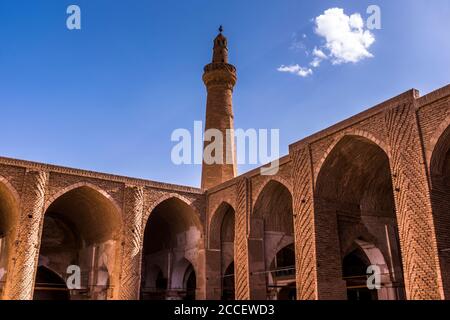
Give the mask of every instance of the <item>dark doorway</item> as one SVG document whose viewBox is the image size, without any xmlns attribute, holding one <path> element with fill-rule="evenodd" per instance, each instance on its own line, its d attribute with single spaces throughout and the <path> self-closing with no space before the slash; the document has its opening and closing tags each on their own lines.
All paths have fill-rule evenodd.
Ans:
<svg viewBox="0 0 450 320">
<path fill-rule="evenodd" d="M 70 294 L 65 282 L 61 277 L 54 272 L 47 268 L 43 266 L 39 266 L 37 270 L 35 288 L 33 298 L 35 300 L 70 300 Z"/>
<path fill-rule="evenodd" d="M 295 251 L 294 246 L 295 245 L 291 244 L 279 250 L 271 264 L 272 284 L 271 288 L 272 292 L 276 292 L 276 300 L 296 300 L 295 266 Z"/>
<path fill-rule="evenodd" d="M 194 269 L 193 269 L 191 265 L 186 274 L 187 278 L 186 283 L 186 293 L 185 300 L 195 300 L 196 294 L 196 277 Z"/>
<path fill-rule="evenodd" d="M 234 266 L 234 262 L 232 262 L 227 268 L 224 274 L 222 284 L 222 295 L 221 299 L 224 300 L 235 300 L 235 287 Z"/>
<path fill-rule="evenodd" d="M 346 282 L 347 286 L 347 294 L 348 300 L 378 300 L 377 291 L 375 290 L 370 290 L 367 286 L 367 268 L 370 264 L 370 263 L 362 251 L 357 249 L 353 251 L 344 258 L 343 263 L 343 278 Z"/>
</svg>

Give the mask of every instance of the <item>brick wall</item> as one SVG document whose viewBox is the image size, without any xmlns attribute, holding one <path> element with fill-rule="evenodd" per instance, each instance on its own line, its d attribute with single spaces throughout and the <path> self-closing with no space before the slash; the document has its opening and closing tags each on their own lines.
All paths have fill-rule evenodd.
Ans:
<svg viewBox="0 0 450 320">
<path fill-rule="evenodd" d="M 297 298 L 302 299 L 346 298 L 341 265 L 343 243 L 349 243 L 360 235 L 352 234 L 339 227 L 338 206 L 331 207 L 318 196 L 318 184 L 322 170 L 336 150 L 343 148 L 342 139 L 355 139 L 377 147 L 388 158 L 400 248 L 406 294 L 408 299 L 437 299 L 448 298 L 450 290 L 449 245 L 448 231 L 450 227 L 448 211 L 450 207 L 448 156 L 450 145 L 450 85 L 423 97 L 419 97 L 417 90 L 412 90 L 291 145 L 289 155 L 280 159 L 280 171 L 274 176 L 263 176 L 258 168 L 206 191 L 198 189 L 124 177 L 5 158 L 0 158 L 0 182 L 19 197 L 18 209 L 17 240 L 8 260 L 7 284 L 3 293 L 4 298 L 31 299 L 44 212 L 59 196 L 83 186 L 98 192 L 114 205 L 120 213 L 122 241 L 117 252 L 118 270 L 114 271 L 115 287 L 109 298 L 133 299 L 137 297 L 139 289 L 142 232 L 153 209 L 162 201 L 175 197 L 192 207 L 200 222 L 203 244 L 198 248 L 201 258 L 196 268 L 200 278 L 197 289 L 198 297 L 218 297 L 207 290 L 209 281 L 221 268 L 210 270 L 212 265 L 220 265 L 218 256 L 210 245 L 211 231 L 217 232 L 218 222 L 213 219 L 221 203 L 228 203 L 235 211 L 235 250 L 236 298 L 249 299 L 252 291 L 250 278 L 249 257 L 252 253 L 249 241 L 254 205 L 267 184 L 273 179 L 285 186 L 292 195 L 293 216 L 296 256 Z M 373 242 L 377 242 L 377 225 L 367 219 L 364 233 L 371 233 Z M 386 252 L 385 245 L 380 243 L 381 252 Z"/>
</svg>

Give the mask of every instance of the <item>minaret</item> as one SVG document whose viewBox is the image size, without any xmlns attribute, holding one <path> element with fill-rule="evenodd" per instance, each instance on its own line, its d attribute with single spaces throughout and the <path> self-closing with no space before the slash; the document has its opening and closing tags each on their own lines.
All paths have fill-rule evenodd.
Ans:
<svg viewBox="0 0 450 320">
<path fill-rule="evenodd" d="M 214 43 L 212 63 L 208 64 L 204 68 L 203 80 L 207 89 L 207 101 L 206 112 L 205 133 L 209 129 L 216 129 L 221 132 L 223 138 L 222 163 L 215 163 L 211 164 L 205 163 L 205 158 L 202 167 L 202 180 L 201 185 L 202 189 L 208 189 L 235 177 L 237 172 L 236 165 L 236 154 L 234 140 L 234 125 L 232 105 L 232 98 L 233 88 L 236 82 L 236 68 L 232 65 L 228 63 L 228 55 L 227 40 L 222 33 L 223 29 L 221 25 L 219 31 L 219 35 L 215 38 Z M 204 150 L 215 140 L 209 142 L 205 134 Z"/>
</svg>

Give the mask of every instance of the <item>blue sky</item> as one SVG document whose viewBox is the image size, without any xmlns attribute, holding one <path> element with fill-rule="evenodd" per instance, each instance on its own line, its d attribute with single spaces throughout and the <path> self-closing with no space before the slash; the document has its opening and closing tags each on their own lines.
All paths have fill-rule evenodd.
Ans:
<svg viewBox="0 0 450 320">
<path fill-rule="evenodd" d="M 175 128 L 193 128 L 194 120 L 204 120 L 206 93 L 201 79 L 203 66 L 211 60 L 212 44 L 219 24 L 223 24 L 229 44 L 230 60 L 238 69 L 238 81 L 234 94 L 235 125 L 239 128 L 280 128 L 281 155 L 287 153 L 289 144 L 413 87 L 425 94 L 449 83 L 450 70 L 450 4 L 449 0 L 343 1 L 263 1 L 259 0 L 111 1 L 98 0 L 42 1 L 0 0 L 0 108 L 1 112 L 0 141 L 0 155 L 10 157 L 194 186 L 199 186 L 201 168 L 197 165 L 176 166 L 171 162 L 170 153 L 174 143 L 169 140 Z M 359 12 L 363 19 L 367 19 L 366 9 L 371 3 L 381 7 L 382 29 L 371 31 L 375 41 L 367 50 L 372 55 L 357 62 L 334 64 L 326 46 L 326 39 L 315 32 L 315 18 L 331 8 L 342 8 L 347 16 Z M 307 77 L 276 70 L 282 66 L 309 66 L 314 48 L 321 48 L 329 57 Z M 66 9 L 71 3 L 81 7 L 82 30 L 69 31 L 66 27 Z M 252 167 L 248 165 L 239 167 L 240 174 Z"/>
</svg>

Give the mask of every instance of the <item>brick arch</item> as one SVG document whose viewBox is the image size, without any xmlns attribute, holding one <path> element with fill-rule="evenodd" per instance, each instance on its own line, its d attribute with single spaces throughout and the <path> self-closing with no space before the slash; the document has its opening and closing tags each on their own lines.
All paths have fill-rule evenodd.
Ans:
<svg viewBox="0 0 450 320">
<path fill-rule="evenodd" d="M 314 204 L 315 231 L 319 234 L 327 234 L 316 245 L 316 254 L 322 262 L 317 275 L 319 279 L 334 279 L 321 287 L 323 297 L 335 299 L 347 299 L 347 283 L 343 276 L 344 257 L 356 238 L 363 236 L 366 241 L 383 243 L 386 236 L 381 227 L 387 224 L 392 225 L 394 229 L 398 226 L 396 218 L 394 190 L 389 152 L 389 148 L 374 137 L 361 131 L 346 131 L 336 137 L 316 166 L 314 174 L 315 178 L 313 194 Z M 401 253 L 398 242 L 391 241 L 389 245 L 393 247 L 393 258 L 396 262 L 396 267 L 400 268 Z"/>
<path fill-rule="evenodd" d="M 104 256 L 107 258 L 104 262 L 105 269 L 107 273 L 107 280 L 112 291 L 108 294 L 107 299 L 115 295 L 119 287 L 120 280 L 119 275 L 121 255 L 120 239 L 121 239 L 123 227 L 122 210 L 114 199 L 104 190 L 100 187 L 94 184 L 86 182 L 79 182 L 61 189 L 46 201 L 44 209 L 44 222 L 42 227 L 41 242 L 45 234 L 46 226 L 45 219 L 58 217 L 64 221 L 69 221 L 69 227 L 77 237 L 76 241 L 87 247 L 93 245 L 109 243 L 111 250 L 107 252 L 103 250 L 99 259 Z M 77 254 L 76 259 L 82 259 L 85 252 Z M 48 216 L 49 213 L 57 213 L 52 217 Z M 82 260 L 77 260 L 78 264 Z"/>
<path fill-rule="evenodd" d="M 370 232 L 364 224 L 359 224 L 354 226 L 350 233 L 346 234 L 340 234 L 341 257 L 342 259 L 351 252 L 355 248 L 353 248 L 355 241 L 364 241 L 372 243 L 377 246 L 377 239 Z"/>
<path fill-rule="evenodd" d="M 430 148 L 427 152 L 427 162 L 429 163 L 429 167 L 430 173 L 439 166 L 440 159 L 443 150 L 441 150 L 447 146 L 444 142 L 450 138 L 450 115 L 445 120 L 441 122 L 441 123 L 436 130 L 430 140 Z"/>
<path fill-rule="evenodd" d="M 6 199 L 3 204 L 0 204 L 0 209 L 2 206 L 5 211 L 6 217 L 0 217 L 0 221 L 4 221 L 9 227 L 13 229 L 14 234 L 15 227 L 18 222 L 20 218 L 20 202 L 21 202 L 19 193 L 16 190 L 10 183 L 7 179 L 0 175 L 0 187 L 4 187 L 5 191 L 4 191 Z"/>
<path fill-rule="evenodd" d="M 0 176 L 0 193 L 2 200 L 0 203 L 0 211 L 3 211 L 0 217 L 0 234 L 5 241 L 6 239 L 6 246 L 3 242 L 4 249 L 2 255 L 5 259 L 4 271 L 6 271 L 1 280 L 3 281 L 4 289 L 0 296 L 0 300 L 2 299 L 2 295 L 5 295 L 5 288 L 9 285 L 13 268 L 12 258 L 14 255 L 14 243 L 17 238 L 18 232 L 18 228 L 20 225 L 20 196 L 16 190 L 4 176 Z"/>
<path fill-rule="evenodd" d="M 188 269 L 191 265 L 196 277 L 196 282 L 197 290 L 199 287 L 199 280 L 198 267 L 187 257 L 183 257 L 174 264 L 172 274 L 172 280 L 170 286 L 173 289 L 184 289 L 185 279 L 186 281 L 185 276 Z"/>
<path fill-rule="evenodd" d="M 179 194 L 175 193 L 167 193 L 162 196 L 155 201 L 144 213 L 142 225 L 144 231 L 151 214 L 157 206 L 170 199 L 174 198 L 180 200 L 188 206 L 193 210 L 195 216 L 194 220 L 201 233 L 202 237 L 204 236 L 204 227 L 202 222 L 200 213 L 197 208 L 193 205 L 193 201 Z M 143 236 L 142 239 L 143 242 Z"/>
<path fill-rule="evenodd" d="M 360 130 L 348 130 L 338 134 L 335 138 L 331 144 L 324 153 L 321 158 L 314 167 L 314 185 L 317 181 L 317 178 L 319 173 L 323 166 L 326 160 L 335 148 L 344 138 L 349 137 L 359 137 L 364 138 L 373 143 L 383 150 L 390 160 L 390 147 L 383 141 L 377 138 L 372 134 L 366 131 Z"/>
<path fill-rule="evenodd" d="M 54 282 L 58 286 L 58 290 L 53 292 L 51 299 L 54 299 L 53 293 L 59 297 L 56 299 L 70 300 L 70 295 L 68 287 L 67 289 L 67 284 L 63 275 L 59 272 L 48 266 L 43 264 L 39 264 L 36 269 L 36 280 L 34 288 L 33 299 L 39 300 L 42 299 L 50 299 L 45 297 L 48 293 L 53 291 L 47 291 L 45 287 L 50 285 L 46 282 Z M 43 283 L 39 283 L 39 281 L 46 281 Z M 51 280 L 47 278 L 50 276 Z M 38 288 L 43 286 L 44 288 Z M 50 284 L 51 285 L 55 284 Z"/>
<path fill-rule="evenodd" d="M 351 255 L 357 254 L 365 260 L 369 265 L 378 267 L 380 271 L 380 282 L 381 288 L 375 292 L 379 300 L 398 300 L 403 298 L 400 296 L 393 295 L 393 290 L 395 287 L 392 282 L 397 280 L 397 278 L 393 272 L 393 268 L 385 257 L 388 257 L 378 245 L 372 241 L 360 238 L 354 240 L 351 246 L 345 254 L 343 260 Z"/>
<path fill-rule="evenodd" d="M 252 207 L 253 207 L 263 191 L 268 184 L 274 181 L 279 183 L 283 186 L 289 191 L 292 196 L 293 192 L 293 186 L 291 182 L 284 178 L 280 176 L 276 175 L 272 176 L 266 176 L 266 177 L 263 182 L 259 187 L 255 195 L 254 199 L 252 199 Z"/>
<path fill-rule="evenodd" d="M 64 197 L 69 196 L 73 192 L 84 189 L 93 193 L 89 196 L 97 197 L 95 203 L 100 205 L 102 209 L 101 213 L 101 217 L 108 226 L 102 224 L 102 229 L 104 232 L 104 236 L 109 233 L 116 240 L 120 237 L 121 231 L 123 227 L 122 210 L 114 199 L 103 189 L 91 183 L 85 182 L 79 182 L 66 187 L 60 190 L 47 200 L 43 212 L 46 213 L 54 205 L 58 205 L 60 200 L 65 201 Z M 86 221 L 82 221 L 78 223 L 78 227 L 88 230 L 89 238 L 97 237 L 97 235 L 101 233 L 98 229 L 94 231 L 94 227 L 86 225 Z M 78 221 L 79 217 L 74 217 L 72 222 Z M 90 215 L 84 215 L 85 220 L 88 216 Z M 67 208 L 71 209 L 69 205 Z M 89 207 L 94 206 L 90 205 Z"/>
<path fill-rule="evenodd" d="M 122 210 L 116 201 L 110 194 L 101 188 L 91 183 L 87 182 L 80 182 L 75 184 L 74 184 L 64 188 L 60 190 L 46 201 L 46 206 L 45 204 L 44 212 L 48 209 L 53 202 L 63 195 L 71 191 L 82 187 L 86 187 L 91 189 L 99 193 L 103 196 L 110 201 L 110 202 L 114 207 L 119 215 L 121 215 L 122 211 Z"/>
<path fill-rule="evenodd" d="M 287 181 L 279 177 L 273 177 L 266 180 L 262 185 L 256 196 L 250 217 L 251 220 L 256 219 L 264 219 L 264 229 L 273 231 L 277 230 L 280 231 L 282 230 L 289 233 L 294 231 L 287 231 L 292 227 L 293 229 L 293 194 L 291 189 L 286 185 Z M 250 234 L 253 234 L 254 230 L 254 224 L 250 222 Z M 271 210 L 272 214 L 268 214 L 267 210 Z M 291 211 L 291 215 L 287 214 Z"/>
<path fill-rule="evenodd" d="M 61 278 L 62 281 L 65 282 L 64 279 L 64 274 L 47 265 L 42 263 L 38 263 L 37 268 L 39 268 L 40 267 L 45 269 L 56 275 Z"/>
<path fill-rule="evenodd" d="M 180 284 L 183 279 L 184 274 L 180 273 L 183 268 L 191 265 L 196 275 L 197 289 L 200 288 L 203 271 L 200 264 L 203 261 L 201 257 L 203 253 L 193 254 L 190 250 L 195 247 L 177 246 L 178 241 L 174 236 L 179 232 L 191 232 L 191 227 L 195 228 L 194 235 L 185 244 L 193 245 L 197 248 L 204 248 L 204 234 L 202 221 L 197 207 L 193 204 L 195 200 L 191 200 L 184 196 L 174 192 L 168 192 L 161 195 L 146 208 L 142 220 L 142 236 L 140 239 L 140 249 L 142 253 L 142 258 L 150 265 L 155 264 L 154 257 L 146 258 L 147 254 L 152 254 L 158 252 L 162 249 L 175 248 L 179 248 L 182 250 L 168 263 L 172 263 L 173 268 L 170 274 L 172 278 L 171 286 L 173 287 L 174 283 Z M 164 239 L 160 238 L 154 238 L 155 236 L 162 237 L 166 237 L 168 245 L 167 247 L 160 246 Z M 146 277 L 147 268 L 142 268 L 139 272 L 141 277 Z M 161 229 L 150 229 L 156 225 L 151 222 L 161 223 L 163 221 Z"/>
<path fill-rule="evenodd" d="M 289 237 L 283 237 L 277 245 L 277 246 L 273 248 L 274 249 L 269 252 L 268 252 L 266 257 L 265 258 L 267 265 L 269 265 L 270 266 L 279 252 L 283 249 L 291 245 L 293 245 L 294 247 L 294 251 L 295 253 L 295 242 L 293 236 L 292 239 Z"/>
<path fill-rule="evenodd" d="M 450 239 L 449 235 L 450 227 L 449 217 L 450 203 L 450 175 L 449 164 L 450 160 L 448 156 L 450 149 L 450 116 L 442 122 L 434 134 L 430 142 L 432 146 L 427 154 L 429 166 L 430 182 L 430 195 L 433 219 L 436 236 L 436 242 L 439 253 L 438 260 L 442 275 L 442 281 L 443 291 L 445 299 L 449 299 L 450 295 L 450 279 L 446 275 L 450 274 L 450 255 L 447 250 L 450 246 Z"/>
<path fill-rule="evenodd" d="M 3 184 L 7 189 L 13 197 L 16 205 L 19 206 L 20 204 L 20 196 L 16 189 L 12 185 L 5 177 L 1 176 L 0 177 L 0 184 Z"/>
<path fill-rule="evenodd" d="M 210 221 L 208 231 L 208 235 L 209 249 L 220 249 L 221 233 L 221 229 L 223 221 L 228 210 L 230 207 L 234 213 L 236 212 L 235 208 L 227 201 L 223 201 L 218 205 L 217 205 L 213 211 L 213 215 Z"/>
</svg>

